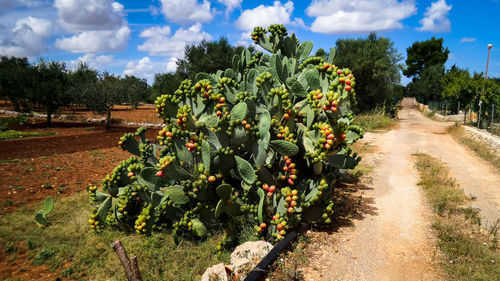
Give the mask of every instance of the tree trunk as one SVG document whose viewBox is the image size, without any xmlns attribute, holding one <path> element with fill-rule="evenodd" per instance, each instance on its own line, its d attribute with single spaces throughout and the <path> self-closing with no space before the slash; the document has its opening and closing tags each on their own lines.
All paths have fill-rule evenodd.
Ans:
<svg viewBox="0 0 500 281">
<path fill-rule="evenodd" d="M 109 130 L 110 129 L 111 117 L 111 108 L 108 108 L 107 113 L 106 128 L 106 130 Z"/>
<path fill-rule="evenodd" d="M 51 122 L 52 112 L 51 110 L 47 110 L 47 127 L 51 127 Z"/>
</svg>

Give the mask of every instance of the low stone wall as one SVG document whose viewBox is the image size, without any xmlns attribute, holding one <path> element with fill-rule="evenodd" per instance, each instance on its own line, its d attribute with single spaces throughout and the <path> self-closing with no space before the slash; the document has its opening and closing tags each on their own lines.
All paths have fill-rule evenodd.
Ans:
<svg viewBox="0 0 500 281">
<path fill-rule="evenodd" d="M 466 126 L 462 126 L 466 135 L 471 138 L 477 141 L 484 143 L 489 147 L 491 151 L 495 153 L 500 154 L 500 137 L 492 134 L 483 130 L 480 130 L 474 127 Z"/>
</svg>

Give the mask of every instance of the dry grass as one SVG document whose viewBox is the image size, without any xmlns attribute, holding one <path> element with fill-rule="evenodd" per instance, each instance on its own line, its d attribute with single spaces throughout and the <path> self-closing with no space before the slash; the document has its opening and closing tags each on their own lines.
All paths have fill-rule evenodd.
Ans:
<svg viewBox="0 0 500 281">
<path fill-rule="evenodd" d="M 481 224 L 479 210 L 463 206 L 468 199 L 463 192 L 449 176 L 447 168 L 436 159 L 424 154 L 416 154 L 417 161 L 416 166 L 420 173 L 421 180 L 419 184 L 424 189 L 427 198 L 437 214 L 433 227 L 436 231 L 438 239 L 438 245 L 446 257 L 442 264 L 448 275 L 450 280 L 500 280 L 500 249 L 498 245 L 498 223 L 485 230 Z"/>
<path fill-rule="evenodd" d="M 489 162 L 494 166 L 500 171 L 500 155 L 497 154 L 491 151 L 489 147 L 485 144 L 481 142 L 475 140 L 469 137 L 465 132 L 461 125 L 456 125 L 449 127 L 449 133 L 457 139 L 461 143 L 465 145 L 475 152 L 478 156 L 485 160 Z"/>
</svg>

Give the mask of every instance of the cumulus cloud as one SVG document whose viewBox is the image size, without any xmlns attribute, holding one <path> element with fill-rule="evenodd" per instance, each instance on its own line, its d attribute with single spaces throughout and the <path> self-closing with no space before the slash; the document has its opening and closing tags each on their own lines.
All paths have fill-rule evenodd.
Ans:
<svg viewBox="0 0 500 281">
<path fill-rule="evenodd" d="M 365 32 L 398 29 L 403 27 L 400 21 L 414 14 L 416 10 L 414 1 L 408 0 L 403 0 L 401 3 L 396 0 L 353 0 L 349 1 L 335 0 L 314 0 L 305 11 L 308 16 L 316 18 L 311 27 L 311 31 L 316 32 L 330 34 L 339 34 L 355 32 Z"/>
<path fill-rule="evenodd" d="M 177 58 L 182 57 L 184 52 L 184 48 L 186 44 L 196 43 L 202 41 L 203 39 L 210 40 L 213 38 L 207 33 L 202 31 L 202 25 L 198 23 L 186 29 L 180 27 L 171 37 L 166 31 L 171 29 L 166 27 L 153 27 L 145 30 L 139 35 L 142 37 L 147 39 L 142 45 L 138 46 L 138 50 L 147 52 L 151 55 L 166 56 Z"/>
<path fill-rule="evenodd" d="M 460 40 L 460 43 L 462 43 L 475 42 L 476 40 L 476 38 L 464 37 Z"/>
<path fill-rule="evenodd" d="M 105 68 L 114 61 L 114 57 L 111 55 L 100 55 L 98 56 L 94 54 L 86 54 L 82 56 L 81 56 L 74 60 L 69 61 L 68 66 L 72 69 L 76 69 L 82 63 L 83 63 L 94 69 L 101 69 Z"/>
<path fill-rule="evenodd" d="M 73 36 L 64 38 L 56 39 L 55 46 L 60 49 L 75 53 L 88 53 L 92 54 L 104 52 L 119 51 L 123 51 L 130 36 L 130 30 L 128 26 L 123 26 L 116 30 L 109 30 L 89 31 L 83 32 Z"/>
<path fill-rule="evenodd" d="M 212 10 L 210 1 L 205 0 L 201 3 L 198 2 L 198 0 L 161 0 L 161 6 L 162 12 L 166 19 L 179 24 L 184 25 L 195 23 L 201 23 L 210 22 L 213 18 L 216 10 Z"/>
<path fill-rule="evenodd" d="M 53 25 L 49 20 L 36 18 L 29 16 L 31 17 L 22 18 L 17 21 L 15 26 L 11 31 L 5 30 L 0 35 L 0 55 L 16 56 L 20 57 L 37 55 L 46 50 L 45 40 L 51 36 L 53 29 Z"/>
<path fill-rule="evenodd" d="M 294 9 L 294 5 L 292 1 L 289 1 L 283 4 L 279 1 L 275 1 L 272 6 L 261 5 L 253 9 L 244 10 L 239 17 L 235 23 L 236 27 L 241 30 L 253 30 L 254 27 L 257 26 L 267 27 L 272 24 L 286 24 L 290 23 L 290 16 Z"/>
<path fill-rule="evenodd" d="M 61 27 L 70 31 L 87 31 L 106 30 L 119 29 L 124 24 L 123 11 L 123 5 L 117 2 L 110 0 L 94 0 L 90 1 L 86 0 L 55 0 L 54 5 L 58 11 L 58 14 Z"/>
<path fill-rule="evenodd" d="M 439 0 L 432 3 L 430 7 L 429 6 L 424 14 L 426 16 L 419 21 L 422 26 L 416 29 L 420 31 L 443 32 L 447 32 L 451 30 L 451 23 L 447 17 L 450 10 L 451 10 L 452 6 L 447 4 L 445 0 Z"/>
<path fill-rule="evenodd" d="M 154 81 L 154 77 L 156 73 L 172 72 L 168 70 L 168 64 L 171 62 L 159 61 L 153 61 L 147 56 L 137 61 L 132 61 L 128 62 L 123 73 L 125 75 L 132 75 L 141 78 L 145 78 L 150 85 Z"/>
<path fill-rule="evenodd" d="M 122 4 L 109 0 L 55 0 L 54 6 L 57 7 L 60 26 L 68 31 L 75 32 L 72 36 L 56 39 L 55 46 L 60 49 L 75 53 L 81 53 L 94 54 L 104 52 L 123 51 L 130 37 L 130 29 L 124 17 L 124 8 Z"/>
<path fill-rule="evenodd" d="M 5 9 L 13 8 L 18 7 L 24 7 L 33 8 L 38 7 L 44 5 L 48 1 L 44 0 L 0 0 L 0 8 Z"/>
<path fill-rule="evenodd" d="M 242 7 L 241 6 L 242 0 L 218 0 L 218 2 L 224 4 L 226 7 L 226 16 L 228 16 L 234 9 Z"/>
</svg>

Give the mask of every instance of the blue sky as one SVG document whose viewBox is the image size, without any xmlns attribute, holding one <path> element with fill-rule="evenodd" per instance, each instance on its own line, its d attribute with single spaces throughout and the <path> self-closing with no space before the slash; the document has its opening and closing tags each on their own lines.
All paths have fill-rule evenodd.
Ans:
<svg viewBox="0 0 500 281">
<path fill-rule="evenodd" d="M 255 25 L 265 26 L 274 23 L 282 23 L 301 40 L 313 40 L 315 49 L 320 48 L 327 50 L 334 45 L 337 39 L 363 37 L 375 30 L 379 35 L 390 38 L 401 54 L 406 58 L 406 50 L 413 42 L 426 40 L 432 37 L 444 38 L 444 44 L 450 51 L 447 68 L 455 64 L 472 72 L 485 72 L 487 53 L 487 44 L 493 44 L 490 56 L 488 77 L 500 77 L 500 0 L 461 1 L 441 0 L 430 1 L 394 0 L 324 0 L 302 1 L 182 0 L 129 1 L 121 0 L 0 0 L 0 55 L 25 56 L 35 63 L 40 58 L 63 61 L 72 69 L 80 60 L 99 70 L 122 75 L 129 74 L 153 81 L 154 73 L 175 71 L 175 62 L 182 54 L 185 44 L 225 37 L 233 44 L 250 45 L 249 34 Z M 409 80 L 403 77 L 402 81 L 405 85 Z"/>
</svg>

